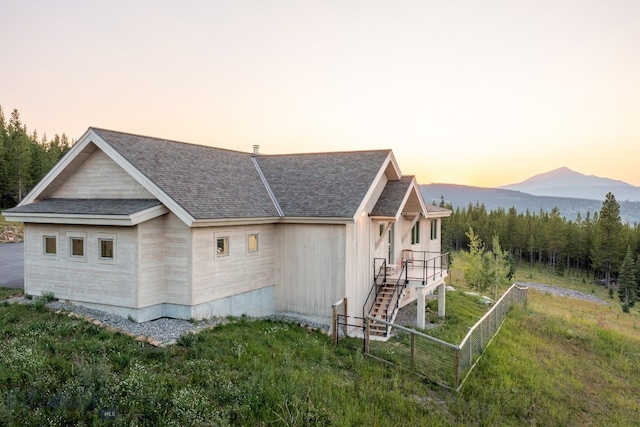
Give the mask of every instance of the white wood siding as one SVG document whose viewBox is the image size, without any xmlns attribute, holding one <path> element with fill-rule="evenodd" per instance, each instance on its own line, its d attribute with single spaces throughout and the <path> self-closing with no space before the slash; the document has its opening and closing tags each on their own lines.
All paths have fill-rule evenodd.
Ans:
<svg viewBox="0 0 640 427">
<path fill-rule="evenodd" d="M 51 198 L 156 198 L 100 150 L 96 150 L 90 156 L 54 193 Z"/>
<path fill-rule="evenodd" d="M 164 229 L 165 215 L 142 223 L 137 226 L 138 240 L 138 263 L 139 267 L 138 272 L 138 308 L 163 303 L 166 297 L 165 275 L 164 242 L 165 244 Z"/>
<path fill-rule="evenodd" d="M 46 292 L 52 292 L 56 298 L 82 302 L 116 305 L 127 307 L 136 307 L 136 267 L 137 251 L 136 234 L 133 228 L 72 225 L 56 225 L 27 223 L 25 227 L 25 292 L 34 295 L 41 295 Z M 105 235 L 115 235 L 115 259 L 111 261 L 99 260 L 98 239 Z M 83 261 L 70 258 L 69 241 L 71 236 L 85 236 L 85 255 Z M 55 234 L 59 235 L 57 257 L 43 257 L 43 235 Z"/>
<path fill-rule="evenodd" d="M 360 216 L 355 224 L 350 224 L 346 226 L 347 233 L 346 250 L 346 270 L 347 278 L 346 291 L 345 295 L 348 300 L 348 314 L 352 316 L 362 316 L 362 310 L 364 304 L 373 284 L 373 248 L 375 241 L 372 237 L 371 229 L 372 227 L 372 222 L 366 214 Z"/>
<path fill-rule="evenodd" d="M 345 296 L 346 274 L 346 227 L 342 225 L 283 224 L 277 226 L 276 312 L 300 313 L 309 316 L 331 318 L 331 305 L 341 298 Z"/>
<path fill-rule="evenodd" d="M 195 228 L 191 232 L 193 244 L 193 304 L 198 304 L 223 298 L 275 285 L 275 260 L 276 248 L 275 225 L 250 225 L 242 226 Z M 216 237 L 229 237 L 229 255 L 216 257 L 215 249 L 216 244 Z M 258 251 L 250 254 L 247 249 L 248 234 L 258 234 Z"/>
<path fill-rule="evenodd" d="M 164 233 L 164 269 L 165 291 L 165 302 L 169 303 L 178 304 L 191 305 L 191 230 L 176 216 L 172 212 L 163 217 L 164 221 L 163 227 Z"/>
</svg>

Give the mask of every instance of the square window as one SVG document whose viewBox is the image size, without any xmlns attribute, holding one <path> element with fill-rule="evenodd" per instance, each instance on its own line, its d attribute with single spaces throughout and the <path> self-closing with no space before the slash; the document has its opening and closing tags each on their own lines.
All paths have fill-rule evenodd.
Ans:
<svg viewBox="0 0 640 427">
<path fill-rule="evenodd" d="M 57 240 L 56 236 L 44 236 L 44 254 L 47 255 L 57 255 Z"/>
<path fill-rule="evenodd" d="M 71 245 L 70 243 L 71 256 L 74 257 L 84 257 L 84 238 L 73 237 L 70 239 Z"/>
<path fill-rule="evenodd" d="M 114 243 L 113 239 L 99 239 L 99 243 L 100 257 L 102 259 L 108 259 L 112 260 L 114 257 Z"/>
<path fill-rule="evenodd" d="M 216 256 L 227 256 L 229 253 L 229 237 L 220 237 L 216 239 Z"/>
<path fill-rule="evenodd" d="M 253 253 L 258 252 L 258 235 L 256 234 L 249 234 L 247 240 L 248 238 L 247 245 L 247 249 L 249 253 Z"/>
</svg>

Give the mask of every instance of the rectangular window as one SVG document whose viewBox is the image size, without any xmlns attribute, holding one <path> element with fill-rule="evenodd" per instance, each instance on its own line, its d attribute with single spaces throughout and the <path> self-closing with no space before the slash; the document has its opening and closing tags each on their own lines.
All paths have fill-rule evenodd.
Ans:
<svg viewBox="0 0 640 427">
<path fill-rule="evenodd" d="M 437 219 L 433 219 L 432 221 L 431 219 L 431 240 L 434 240 L 438 238 L 438 221 Z"/>
<path fill-rule="evenodd" d="M 384 232 L 385 226 L 384 222 L 383 224 L 382 222 L 379 226 L 379 236 L 382 236 Z"/>
<path fill-rule="evenodd" d="M 216 239 L 216 256 L 227 256 L 229 253 L 229 237 L 225 236 L 226 237 L 220 237 Z"/>
<path fill-rule="evenodd" d="M 85 249 L 84 244 L 85 246 L 85 242 L 84 238 L 76 237 L 71 237 L 70 240 L 70 255 L 73 257 L 84 257 Z"/>
<path fill-rule="evenodd" d="M 57 237 L 55 236 L 44 236 L 44 254 L 47 255 L 57 255 Z"/>
<path fill-rule="evenodd" d="M 417 221 L 413 227 L 412 229 L 411 240 L 411 244 L 419 244 L 420 242 L 420 221 Z"/>
<path fill-rule="evenodd" d="M 249 234 L 247 237 L 247 250 L 249 253 L 253 253 L 258 252 L 258 234 Z"/>
<path fill-rule="evenodd" d="M 99 239 L 99 253 L 101 259 L 114 260 L 114 243 L 113 239 Z"/>
</svg>

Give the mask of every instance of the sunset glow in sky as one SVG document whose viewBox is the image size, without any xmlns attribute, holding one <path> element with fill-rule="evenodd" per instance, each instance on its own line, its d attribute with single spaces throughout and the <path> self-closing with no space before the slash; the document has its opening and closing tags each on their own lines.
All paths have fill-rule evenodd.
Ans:
<svg viewBox="0 0 640 427">
<path fill-rule="evenodd" d="M 0 0 L 2 55 L 0 66 L 0 103 L 7 118 L 15 107 L 30 130 L 51 136 L 63 132 L 76 140 L 91 126 L 245 151 L 259 143 L 264 154 L 392 148 L 404 174 L 416 174 L 420 183 L 453 183 L 491 187 L 509 184 L 564 166 L 583 173 L 619 179 L 640 187 L 640 1 L 543 0 L 521 1 L 268 1 L 44 1 Z"/>
</svg>

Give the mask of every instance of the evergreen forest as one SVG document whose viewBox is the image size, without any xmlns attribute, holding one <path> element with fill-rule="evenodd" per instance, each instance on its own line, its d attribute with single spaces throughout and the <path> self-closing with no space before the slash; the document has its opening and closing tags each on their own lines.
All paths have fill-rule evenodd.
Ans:
<svg viewBox="0 0 640 427">
<path fill-rule="evenodd" d="M 22 123 L 18 110 L 14 109 L 11 113 L 8 121 L 0 105 L 0 209 L 10 208 L 18 204 L 25 196 L 61 158 L 70 148 L 73 144 L 63 132 L 61 136 L 57 134 L 50 140 L 45 133 L 40 137 L 36 131 L 29 132 L 26 125 Z"/>
<path fill-rule="evenodd" d="M 529 267 L 537 266 L 559 275 L 564 275 L 598 283 L 608 287 L 615 287 L 618 277 L 622 272 L 624 257 L 633 259 L 632 269 L 636 280 L 640 280 L 640 273 L 636 271 L 640 264 L 640 226 L 636 223 L 632 225 L 621 221 L 619 212 L 620 207 L 613 194 L 608 192 L 600 210 L 593 213 L 588 212 L 583 219 L 579 213 L 575 219 L 567 219 L 561 216 L 558 209 L 554 208 L 549 212 L 518 212 L 515 207 L 487 211 L 482 203 L 470 204 L 466 207 L 454 207 L 441 201 L 440 206 L 453 210 L 451 216 L 443 220 L 442 233 L 442 251 L 468 251 L 470 247 L 469 230 L 483 243 L 485 250 L 490 251 L 497 242 L 508 255 L 515 268 L 525 262 Z"/>
</svg>

